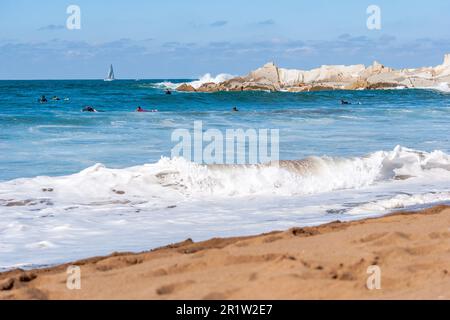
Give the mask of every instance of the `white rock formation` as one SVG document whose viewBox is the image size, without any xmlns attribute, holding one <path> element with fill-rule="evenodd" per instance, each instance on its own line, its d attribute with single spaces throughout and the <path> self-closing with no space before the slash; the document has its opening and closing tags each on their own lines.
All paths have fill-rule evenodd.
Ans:
<svg viewBox="0 0 450 320">
<path fill-rule="evenodd" d="M 341 65 L 324 65 L 318 68 L 307 71 L 303 70 L 278 68 L 273 62 L 267 63 L 262 67 L 249 73 L 247 76 L 230 79 L 217 84 L 211 83 L 206 84 L 197 90 L 202 92 L 221 91 L 261 90 L 280 91 L 278 90 L 296 91 L 324 90 L 337 89 L 375 89 L 396 87 L 417 88 L 447 87 L 450 82 L 450 54 L 446 54 L 443 62 L 440 66 L 397 70 L 387 67 L 375 61 L 371 66 L 366 67 L 362 64 L 349 66 Z M 182 89 L 188 91 L 184 85 Z"/>
</svg>

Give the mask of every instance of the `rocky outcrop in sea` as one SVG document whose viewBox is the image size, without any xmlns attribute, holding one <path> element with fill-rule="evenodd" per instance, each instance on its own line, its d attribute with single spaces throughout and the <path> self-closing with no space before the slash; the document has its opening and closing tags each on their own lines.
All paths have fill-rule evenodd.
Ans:
<svg viewBox="0 0 450 320">
<path fill-rule="evenodd" d="M 256 70 L 252 71 L 246 76 L 235 77 L 218 83 L 208 82 L 196 87 L 188 83 L 184 83 L 177 88 L 178 91 L 197 92 L 240 91 L 275 91 L 304 92 L 330 90 L 360 90 L 402 88 L 441 88 L 448 89 L 450 81 L 450 54 L 446 54 L 443 64 L 433 67 L 425 67 L 414 69 L 395 69 L 387 67 L 375 61 L 372 65 L 367 67 L 361 64 L 348 66 L 342 65 L 324 65 L 318 68 L 307 71 L 301 70 L 280 68 L 271 62 Z"/>
</svg>

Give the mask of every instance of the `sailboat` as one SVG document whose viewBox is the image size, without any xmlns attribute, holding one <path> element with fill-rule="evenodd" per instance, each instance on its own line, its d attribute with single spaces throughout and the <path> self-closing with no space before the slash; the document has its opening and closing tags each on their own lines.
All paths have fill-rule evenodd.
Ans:
<svg viewBox="0 0 450 320">
<path fill-rule="evenodd" d="M 114 72 L 112 64 L 111 63 L 110 67 L 107 77 L 103 80 L 106 81 L 113 81 L 115 80 L 114 76 Z"/>
</svg>

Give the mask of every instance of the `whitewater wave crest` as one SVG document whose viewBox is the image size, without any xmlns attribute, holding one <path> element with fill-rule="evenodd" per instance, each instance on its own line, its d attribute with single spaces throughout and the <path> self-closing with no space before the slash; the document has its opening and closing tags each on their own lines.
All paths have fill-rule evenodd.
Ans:
<svg viewBox="0 0 450 320">
<path fill-rule="evenodd" d="M 418 151 L 398 146 L 393 151 L 378 151 L 362 157 L 343 158 L 327 157 L 312 157 L 301 160 L 281 161 L 277 163 L 254 165 L 202 165 L 190 162 L 182 158 L 163 158 L 157 163 L 121 169 L 110 169 L 101 164 L 94 165 L 76 174 L 62 177 L 46 177 L 26 178 L 0 183 L 0 205 L 10 206 L 14 203 L 28 205 L 17 200 L 46 199 L 51 202 L 56 201 L 67 201 L 80 203 L 110 201 L 135 202 L 169 198 L 183 199 L 210 196 L 279 195 L 287 196 L 294 195 L 309 195 L 346 189 L 358 189 L 382 182 L 401 181 L 420 177 L 430 179 L 450 177 L 450 156 L 441 151 L 427 152 Z"/>
<path fill-rule="evenodd" d="M 200 88 L 203 84 L 208 83 L 214 83 L 218 84 L 233 78 L 234 76 L 229 74 L 223 73 L 214 76 L 209 73 L 206 73 L 197 80 L 185 83 L 196 89 Z M 164 82 L 156 83 L 155 85 L 156 87 L 166 89 L 170 89 L 174 90 L 182 84 L 183 83 L 175 83 L 168 81 L 162 81 Z"/>
<path fill-rule="evenodd" d="M 441 82 L 441 83 L 435 86 L 431 87 L 426 87 L 420 88 L 418 89 L 433 90 L 445 93 L 450 93 L 450 87 L 448 82 Z"/>
</svg>

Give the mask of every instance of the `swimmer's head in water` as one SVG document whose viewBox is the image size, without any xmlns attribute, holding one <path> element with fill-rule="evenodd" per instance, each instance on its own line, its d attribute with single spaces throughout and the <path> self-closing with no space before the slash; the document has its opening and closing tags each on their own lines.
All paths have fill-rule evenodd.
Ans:
<svg viewBox="0 0 450 320">
<path fill-rule="evenodd" d="M 90 106 L 87 106 L 83 108 L 82 111 L 85 112 L 93 112 L 97 111 L 92 107 Z"/>
</svg>

